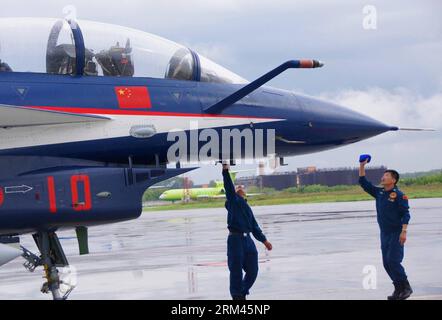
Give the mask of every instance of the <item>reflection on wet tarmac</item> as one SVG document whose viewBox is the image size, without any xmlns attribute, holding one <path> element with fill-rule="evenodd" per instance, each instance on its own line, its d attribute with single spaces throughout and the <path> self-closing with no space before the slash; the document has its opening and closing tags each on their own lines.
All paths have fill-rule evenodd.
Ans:
<svg viewBox="0 0 442 320">
<path fill-rule="evenodd" d="M 90 228 L 90 255 L 78 257 L 78 249 L 73 230 L 60 232 L 60 238 L 70 262 L 78 270 L 78 286 L 71 295 L 72 299 L 229 299 L 228 272 L 226 261 L 226 213 L 224 209 L 202 209 L 190 211 L 149 212 L 136 220 L 118 224 Z M 271 252 L 265 251 L 263 246 L 257 242 L 260 257 L 260 274 L 249 299 L 384 299 L 391 291 L 391 284 L 382 267 L 378 231 L 373 202 L 360 202 L 270 206 L 253 208 L 258 220 L 275 249 Z M 406 251 L 405 264 L 417 298 L 429 298 L 442 297 L 442 276 L 439 271 L 442 264 L 442 199 L 422 199 L 409 201 L 412 207 L 412 217 Z M 41 282 L 41 269 L 33 274 L 27 273 L 21 265 L 22 261 L 18 259 L 0 268 L 0 299 L 50 299 L 38 292 Z M 371 264 L 377 269 L 377 289 L 367 290 L 363 288 L 363 268 Z M 35 251 L 31 236 L 24 236 L 21 243 Z"/>
</svg>

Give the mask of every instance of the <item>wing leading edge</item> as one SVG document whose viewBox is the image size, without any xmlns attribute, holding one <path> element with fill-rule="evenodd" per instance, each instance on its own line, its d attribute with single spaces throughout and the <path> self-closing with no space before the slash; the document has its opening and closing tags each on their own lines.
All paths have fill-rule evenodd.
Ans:
<svg viewBox="0 0 442 320">
<path fill-rule="evenodd" d="M 110 120 L 112 119 L 96 115 L 80 115 L 58 111 L 44 110 L 36 108 L 6 105 L 0 104 L 0 127 L 6 128 L 47 125 L 64 124 L 74 123 L 93 122 Z"/>
</svg>

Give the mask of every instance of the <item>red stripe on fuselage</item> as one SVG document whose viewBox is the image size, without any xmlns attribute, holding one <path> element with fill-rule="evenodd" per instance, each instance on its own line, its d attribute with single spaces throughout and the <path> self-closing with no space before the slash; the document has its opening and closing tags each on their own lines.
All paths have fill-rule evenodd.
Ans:
<svg viewBox="0 0 442 320">
<path fill-rule="evenodd" d="M 213 114 L 191 113 L 164 112 L 156 111 L 125 110 L 119 109 L 84 108 L 68 107 L 35 106 L 25 106 L 28 108 L 39 109 L 49 111 L 56 111 L 77 114 L 84 114 L 107 115 L 117 115 L 152 116 L 165 116 L 184 117 L 219 118 L 234 118 L 245 119 L 249 118 L 260 119 L 276 120 L 278 119 L 255 116 L 227 115 Z"/>
<path fill-rule="evenodd" d="M 4 194 L 3 189 L 4 188 L 0 187 L 0 206 L 3 204 L 4 200 Z"/>
<path fill-rule="evenodd" d="M 56 213 L 57 211 L 56 200 L 55 183 L 54 178 L 53 176 L 49 176 L 48 178 L 47 176 L 48 189 L 49 205 L 49 209 L 51 213 Z"/>
</svg>

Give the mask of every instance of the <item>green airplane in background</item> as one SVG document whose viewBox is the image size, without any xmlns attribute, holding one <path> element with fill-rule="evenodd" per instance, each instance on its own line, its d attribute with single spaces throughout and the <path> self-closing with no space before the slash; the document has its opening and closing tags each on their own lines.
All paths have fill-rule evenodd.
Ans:
<svg viewBox="0 0 442 320">
<path fill-rule="evenodd" d="M 190 188 L 186 190 L 184 189 L 171 189 L 164 192 L 160 195 L 159 199 L 166 201 L 181 201 L 186 198 L 190 200 L 206 199 L 215 198 L 225 198 L 225 193 L 223 181 L 215 181 L 215 187 L 199 188 Z M 237 172 L 230 172 L 233 181 L 235 181 Z"/>
</svg>

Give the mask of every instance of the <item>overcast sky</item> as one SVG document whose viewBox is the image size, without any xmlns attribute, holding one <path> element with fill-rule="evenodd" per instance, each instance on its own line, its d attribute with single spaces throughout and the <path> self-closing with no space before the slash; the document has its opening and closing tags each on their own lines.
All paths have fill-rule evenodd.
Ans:
<svg viewBox="0 0 442 320">
<path fill-rule="evenodd" d="M 442 168 L 442 1 L 436 0 L 413 1 L 409 0 L 371 1 L 327 1 L 307 0 L 303 1 L 281 0 L 264 1 L 254 0 L 197 0 L 173 1 L 127 0 L 123 1 L 57 0 L 2 1 L 0 17 L 28 16 L 33 17 L 63 17 L 63 6 L 75 5 L 78 18 L 122 25 L 153 33 L 189 46 L 246 78 L 252 80 L 284 61 L 294 58 L 315 58 L 325 61 L 325 68 L 313 70 L 291 70 L 271 82 L 270 85 L 300 92 L 334 101 L 389 124 L 405 127 L 432 127 L 440 130 L 427 133 L 405 132 L 393 132 L 345 147 L 325 152 L 292 158 L 285 170 L 312 165 L 322 168 L 329 167 L 356 166 L 359 153 L 372 153 L 374 166 L 382 164 L 406 172 Z M 363 8 L 367 5 L 374 5 L 377 13 L 376 29 L 363 29 Z M 217 177 L 212 168 L 203 168 L 198 175 L 212 179 Z M 205 182 L 197 177 L 196 182 Z"/>
</svg>

